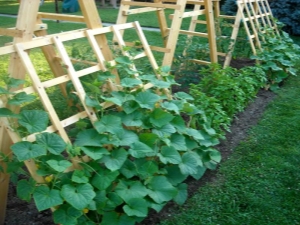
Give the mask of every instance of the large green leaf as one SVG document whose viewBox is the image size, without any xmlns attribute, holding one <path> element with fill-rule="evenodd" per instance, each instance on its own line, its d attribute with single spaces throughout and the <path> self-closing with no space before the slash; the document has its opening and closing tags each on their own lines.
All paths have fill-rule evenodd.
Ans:
<svg viewBox="0 0 300 225">
<path fill-rule="evenodd" d="M 122 106 L 124 111 L 128 114 L 132 113 L 133 112 L 139 108 L 139 104 L 135 101 L 131 100 L 130 101 L 126 101 Z"/>
<path fill-rule="evenodd" d="M 149 161 L 144 158 L 139 159 L 135 160 L 136 171 L 137 171 L 139 177 L 143 178 L 141 179 L 146 179 L 155 175 L 159 170 L 157 162 L 153 161 Z"/>
<path fill-rule="evenodd" d="M 101 225 L 133 225 L 136 223 L 136 219 L 135 221 L 134 217 L 130 217 L 125 214 L 120 214 L 116 212 L 106 212 L 103 214 L 103 218 L 101 222 Z"/>
<path fill-rule="evenodd" d="M 54 221 L 56 224 L 71 225 L 77 225 L 78 223 L 77 219 L 83 214 L 83 212 L 72 207 L 72 206 L 67 205 L 63 205 L 58 208 L 58 209 L 54 211 L 53 216 Z"/>
<path fill-rule="evenodd" d="M 170 146 L 171 147 L 165 146 L 163 146 L 160 153 L 158 155 L 162 163 L 163 162 L 165 164 L 170 163 L 175 164 L 179 164 L 181 161 L 181 157 L 179 153 L 174 147 Z"/>
<path fill-rule="evenodd" d="M 178 192 L 176 196 L 175 195 L 174 200 L 177 204 L 181 205 L 184 204 L 184 203 L 186 200 L 188 196 L 187 188 L 187 184 L 183 183 L 182 183 L 180 184 L 179 184 L 177 188 L 178 188 Z"/>
<path fill-rule="evenodd" d="M 121 80 L 121 86 L 124 87 L 134 87 L 139 85 L 143 83 L 139 80 L 134 78 L 125 78 Z"/>
<path fill-rule="evenodd" d="M 145 197 L 148 193 L 148 191 L 147 189 L 141 182 L 137 181 L 133 182 L 128 185 L 125 182 L 121 181 L 117 186 L 115 189 L 115 192 L 127 203 L 128 203 L 133 199 L 140 198 L 140 199 Z"/>
<path fill-rule="evenodd" d="M 157 135 L 153 133 L 143 133 L 139 135 L 139 137 L 140 141 L 144 143 L 150 147 L 153 148 L 154 146 L 159 140 Z"/>
<path fill-rule="evenodd" d="M 117 136 L 119 143 L 117 143 L 121 146 L 128 146 L 135 142 L 139 140 L 137 134 L 132 131 L 121 128 L 115 132 L 116 138 Z"/>
<path fill-rule="evenodd" d="M 87 106 L 92 107 L 98 110 L 99 110 L 103 107 L 99 104 L 101 103 L 95 98 L 91 97 L 87 95 L 85 97 L 85 102 Z"/>
<path fill-rule="evenodd" d="M 17 196 L 21 199 L 26 201 L 30 201 L 31 200 L 31 196 L 33 193 L 35 189 L 36 182 L 31 178 L 28 180 L 23 179 L 19 181 L 18 180 L 17 187 Z"/>
<path fill-rule="evenodd" d="M 115 61 L 118 63 L 128 65 L 132 64 L 132 62 L 129 57 L 125 56 L 120 56 L 116 58 L 115 57 Z"/>
<path fill-rule="evenodd" d="M 136 158 L 141 158 L 146 156 L 148 152 L 149 153 L 152 153 L 153 151 L 154 150 L 147 145 L 141 142 L 136 142 L 131 145 L 129 150 L 129 154 Z"/>
<path fill-rule="evenodd" d="M 113 171 L 118 170 L 120 169 L 126 160 L 128 154 L 126 150 L 122 148 L 118 149 L 116 149 L 112 150 L 110 155 L 104 156 L 101 160 L 109 170 Z"/>
<path fill-rule="evenodd" d="M 81 210 L 87 207 L 88 205 L 96 195 L 96 194 L 93 189 L 92 184 L 91 186 L 88 182 L 87 184 L 80 184 L 76 186 L 74 186 L 70 184 L 63 185 L 61 192 L 62 197 L 71 205 L 76 209 Z"/>
<path fill-rule="evenodd" d="M 12 99 L 8 100 L 8 104 L 11 105 L 21 105 L 21 104 L 33 101 L 36 97 L 33 95 L 29 95 L 24 92 L 21 92 L 14 95 Z"/>
<path fill-rule="evenodd" d="M 171 84 L 171 83 L 164 81 L 156 79 L 155 79 L 150 82 L 157 88 L 169 88 Z"/>
<path fill-rule="evenodd" d="M 0 117 L 16 118 L 20 118 L 20 115 L 18 114 L 13 113 L 10 109 L 6 108 L 0 108 Z"/>
<path fill-rule="evenodd" d="M 110 152 L 106 149 L 102 147 L 95 147 L 91 146 L 87 146 L 85 147 L 81 147 L 82 150 L 86 155 L 95 160 L 101 159 L 104 155 L 108 155 L 109 153 Z"/>
<path fill-rule="evenodd" d="M 154 126 L 161 127 L 169 123 L 174 117 L 173 115 L 159 108 L 156 108 L 150 115 L 150 121 Z"/>
<path fill-rule="evenodd" d="M 87 175 L 88 172 L 84 170 L 74 170 L 73 175 L 72 173 L 72 178 L 71 178 L 73 182 L 78 183 L 88 183 L 89 181 L 89 177 Z"/>
<path fill-rule="evenodd" d="M 107 141 L 107 137 L 104 135 L 100 134 L 94 129 L 88 129 L 80 132 L 77 136 L 77 138 L 74 144 L 77 146 L 89 146 L 102 147 Z"/>
<path fill-rule="evenodd" d="M 178 166 L 179 165 L 174 165 L 166 167 L 167 173 L 166 178 L 167 176 L 168 181 L 173 185 L 175 186 L 183 182 L 188 176 L 189 175 L 186 175 L 182 174 Z"/>
<path fill-rule="evenodd" d="M 174 97 L 181 99 L 188 100 L 194 100 L 194 98 L 190 95 L 184 92 L 178 92 L 174 94 Z"/>
<path fill-rule="evenodd" d="M 191 175 L 194 179 L 199 180 L 204 174 L 206 170 L 206 167 L 202 166 L 198 166 L 197 169 L 197 173 L 195 174 L 191 174 Z"/>
<path fill-rule="evenodd" d="M 179 111 L 179 110 L 178 106 L 175 104 L 171 102 L 163 102 L 161 105 L 162 107 L 170 111 L 173 111 L 177 114 L 181 113 Z"/>
<path fill-rule="evenodd" d="M 22 110 L 20 114 L 20 119 L 18 120 L 19 124 L 23 126 L 27 129 L 29 133 L 33 133 L 40 132 L 44 131 L 47 127 L 49 120 L 48 114 L 46 112 L 39 110 Z"/>
<path fill-rule="evenodd" d="M 14 93 L 10 92 L 6 89 L 2 87 L 0 87 L 0 95 L 4 94 L 7 95 L 12 94 Z"/>
<path fill-rule="evenodd" d="M 171 124 L 167 124 L 161 127 L 158 127 L 152 130 L 152 132 L 161 138 L 169 137 L 172 134 L 176 132 L 176 129 Z"/>
<path fill-rule="evenodd" d="M 122 121 L 124 125 L 129 127 L 134 126 L 141 126 L 143 124 L 141 118 L 142 120 L 143 114 L 141 112 L 138 111 L 122 116 Z"/>
<path fill-rule="evenodd" d="M 127 159 L 121 168 L 120 171 L 125 177 L 129 179 L 130 178 L 136 175 L 137 175 L 136 167 L 135 165 L 131 160 Z"/>
<path fill-rule="evenodd" d="M 205 140 L 205 139 L 201 133 L 197 130 L 192 128 L 187 128 L 186 130 L 186 134 L 195 139 L 196 140 Z"/>
<path fill-rule="evenodd" d="M 181 133 L 185 132 L 186 128 L 185 121 L 181 118 L 183 117 L 177 116 L 169 123 L 172 125 L 176 128 L 179 133 Z"/>
<path fill-rule="evenodd" d="M 52 207 L 60 205 L 63 203 L 63 200 L 60 194 L 60 192 L 61 191 L 53 189 L 51 191 L 48 186 L 41 185 L 43 186 L 37 186 L 33 194 L 33 197 L 36 205 L 39 211 L 40 211 L 51 208 Z"/>
<path fill-rule="evenodd" d="M 10 77 L 9 78 L 7 84 L 8 89 L 15 88 L 19 86 L 20 85 L 24 84 L 25 82 L 25 80 L 21 79 L 17 79 Z"/>
<path fill-rule="evenodd" d="M 46 161 L 49 166 L 53 169 L 58 172 L 63 172 L 72 165 L 72 163 L 66 160 L 49 160 L 47 161 Z"/>
<path fill-rule="evenodd" d="M 97 170 L 97 172 L 92 179 L 92 185 L 99 189 L 100 190 L 104 190 L 111 185 L 112 182 L 115 181 L 115 180 L 119 174 L 119 172 L 117 171 L 110 171 L 106 169 L 99 169 L 101 170 Z"/>
<path fill-rule="evenodd" d="M 44 155 L 46 155 L 47 151 L 44 147 L 37 144 L 33 144 L 30 142 L 24 141 L 20 141 L 22 142 L 18 142 L 11 146 L 11 148 L 13 152 L 17 157 L 19 161 L 22 161 L 31 159 Z"/>
<path fill-rule="evenodd" d="M 132 199 L 128 200 L 127 205 L 123 206 L 123 208 L 126 214 L 129 216 L 146 217 L 148 213 L 148 205 L 146 200 L 141 198 L 134 198 L 136 199 Z"/>
<path fill-rule="evenodd" d="M 146 91 L 144 92 L 140 92 L 136 97 L 136 101 L 140 106 L 141 108 L 152 109 L 154 108 L 156 102 L 160 100 L 160 99 L 159 95 L 151 93 L 152 92 Z"/>
<path fill-rule="evenodd" d="M 219 151 L 218 151 L 214 149 L 210 149 L 209 152 L 210 159 L 218 163 L 221 161 L 222 157 Z"/>
<path fill-rule="evenodd" d="M 113 97 L 109 97 L 101 96 L 101 98 L 107 102 L 111 102 L 119 106 L 121 106 L 123 102 L 118 98 Z"/>
<path fill-rule="evenodd" d="M 191 174 L 195 174 L 197 173 L 198 161 L 194 154 L 190 152 L 187 152 L 182 155 L 182 161 L 179 165 L 180 170 L 182 174 L 191 175 Z"/>
<path fill-rule="evenodd" d="M 174 134 L 172 134 L 170 139 L 171 143 L 171 147 L 172 145 L 175 149 L 183 151 L 186 151 L 187 149 L 185 138 L 184 136 L 176 133 Z"/>
<path fill-rule="evenodd" d="M 105 115 L 99 120 L 101 121 L 97 121 L 94 125 L 96 129 L 99 133 L 105 133 L 107 132 L 115 134 L 118 130 L 122 128 L 121 119 L 120 117 L 112 115 Z"/>
<path fill-rule="evenodd" d="M 50 152 L 56 155 L 58 155 L 65 150 L 66 146 L 66 144 L 62 138 L 58 135 L 54 133 L 42 133 L 38 135 L 36 135 L 36 141 L 39 145 L 43 146 Z"/>
<path fill-rule="evenodd" d="M 155 202 L 160 203 L 166 202 L 171 200 L 172 199 L 176 196 L 178 191 L 177 190 L 176 188 L 172 186 L 172 184 L 168 181 L 166 177 L 162 176 L 156 176 L 152 178 L 148 185 L 149 191 L 149 195 Z"/>
</svg>

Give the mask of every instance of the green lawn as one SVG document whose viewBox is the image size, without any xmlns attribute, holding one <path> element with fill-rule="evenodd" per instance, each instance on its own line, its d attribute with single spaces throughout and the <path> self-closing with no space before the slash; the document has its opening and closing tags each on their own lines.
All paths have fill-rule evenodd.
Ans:
<svg viewBox="0 0 300 225">
<path fill-rule="evenodd" d="M 170 219 L 159 223 L 163 225 L 241 225 L 292 225 L 300 224 L 300 206 L 298 202 L 300 195 L 300 172 L 299 168 L 300 160 L 300 103 L 299 99 L 300 85 L 300 76 L 296 77 L 290 77 L 282 88 L 278 92 L 278 96 L 267 108 L 267 109 L 258 125 L 251 129 L 248 138 L 241 143 L 233 152 L 229 159 L 225 162 L 221 164 L 217 180 L 202 187 L 198 191 L 186 204 L 175 211 Z"/>
<path fill-rule="evenodd" d="M 159 25 L 158 20 L 152 18 L 157 18 L 156 13 L 157 12 L 147 12 L 149 13 L 137 14 L 128 16 L 128 22 L 137 21 L 139 21 L 142 26 L 153 27 L 158 27 Z M 103 8 L 98 7 L 98 11 L 101 19 L 104 22 L 106 22 L 115 24 L 117 20 L 119 9 L 107 8 Z M 15 1 L 0 1 L 0 14 L 8 14 L 17 15 L 18 13 L 19 4 Z M 46 12 L 55 13 L 55 3 L 53 2 L 44 2 L 44 4 L 40 7 L 39 11 L 42 12 Z M 174 10 L 165 10 L 168 24 L 170 25 L 171 24 L 171 20 L 169 18 L 168 20 L 169 16 L 173 11 Z M 190 20 L 188 19 L 184 19 L 183 21 L 182 28 L 187 29 L 189 25 Z M 59 11 L 61 14 L 62 10 L 62 2 L 59 1 Z M 79 12 L 73 13 L 71 14 L 78 15 L 82 15 L 80 11 Z"/>
</svg>

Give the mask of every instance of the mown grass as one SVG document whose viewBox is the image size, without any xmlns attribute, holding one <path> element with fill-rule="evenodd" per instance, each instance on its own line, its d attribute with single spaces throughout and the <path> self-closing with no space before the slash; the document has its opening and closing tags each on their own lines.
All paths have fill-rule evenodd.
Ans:
<svg viewBox="0 0 300 225">
<path fill-rule="evenodd" d="M 300 174 L 299 170 L 300 158 L 300 102 L 298 97 L 300 90 L 300 77 L 290 77 L 285 85 L 278 92 L 278 96 L 267 108 L 267 109 L 258 125 L 251 129 L 249 137 L 238 146 L 227 161 L 221 164 L 218 174 L 217 180 L 202 187 L 198 191 L 187 203 L 174 212 L 171 218 L 160 223 L 162 225 L 182 225 L 186 224 L 195 225 L 255 225 L 259 224 L 264 225 L 273 225 L 300 224 L 300 206 L 298 202 L 300 195 Z"/>
<path fill-rule="evenodd" d="M 128 22 L 139 21 L 141 26 L 154 27 L 159 27 L 159 23 L 157 17 L 156 12 L 146 12 L 148 13 L 136 14 L 128 16 Z M 108 8 L 98 7 L 98 12 L 103 23 L 104 22 L 116 24 L 119 9 Z M 17 1 L 0 1 L 0 14 L 7 14 L 16 15 L 18 14 L 19 4 Z M 44 12 L 55 13 L 55 2 L 45 2 L 39 9 L 40 12 Z M 170 27 L 171 21 L 168 16 L 173 13 L 174 10 L 165 10 L 167 22 Z M 187 29 L 190 23 L 190 19 L 184 19 L 182 25 L 182 29 Z M 62 13 L 62 2 L 59 1 L 59 12 Z M 82 15 L 81 10 L 70 14 L 78 15 Z M 204 29 L 204 26 L 198 26 L 202 29 Z"/>
</svg>

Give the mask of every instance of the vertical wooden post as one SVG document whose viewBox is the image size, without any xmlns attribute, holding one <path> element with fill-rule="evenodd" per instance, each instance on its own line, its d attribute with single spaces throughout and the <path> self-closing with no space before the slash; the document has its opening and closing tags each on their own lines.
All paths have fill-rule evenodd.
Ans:
<svg viewBox="0 0 300 225">
<path fill-rule="evenodd" d="M 88 28 L 90 29 L 94 29 L 103 27 L 101 19 L 98 13 L 96 5 L 94 0 L 78 0 L 83 15 Z M 101 34 L 96 36 L 95 37 L 99 46 L 102 51 L 106 61 L 109 61 L 113 59 L 112 53 L 109 47 L 109 45 L 106 37 L 105 34 Z M 116 76 L 115 82 L 120 84 L 120 81 L 116 71 L 113 72 Z"/>
<path fill-rule="evenodd" d="M 9 174 L 5 173 L 6 169 L 6 164 L 2 160 L 0 156 L 0 165 L 3 169 L 3 172 L 0 171 L 0 225 L 4 224 L 6 209 L 8 194 L 9 185 L 9 181 L 10 177 Z M 11 146 L 12 142 L 7 133 L 5 129 L 4 123 L 0 123 L 0 138 L 1 136 L 0 143 L 0 149 L 3 154 L 7 156 L 11 155 L 10 144 Z"/>
<path fill-rule="evenodd" d="M 175 10 L 173 19 L 172 24 L 169 31 L 167 44 L 166 47 L 166 48 L 171 50 L 169 51 L 171 52 L 165 53 L 162 63 L 163 66 L 171 66 L 175 52 L 176 46 L 176 44 L 178 40 L 180 29 L 182 23 L 183 13 L 184 13 L 187 0 L 177 0 L 176 5 L 178 5 L 178 9 Z"/>
<path fill-rule="evenodd" d="M 17 21 L 16 25 L 16 29 L 19 30 L 23 31 L 23 36 L 21 37 L 15 37 L 12 43 L 16 43 L 33 40 L 32 39 L 32 38 L 34 34 L 34 30 L 36 22 L 38 10 L 39 8 L 40 0 L 28 0 L 24 1 L 21 1 L 19 8 Z M 24 79 L 25 77 L 26 72 L 17 53 L 12 53 L 9 68 L 9 72 L 11 76 L 17 79 Z"/>
<path fill-rule="evenodd" d="M 210 59 L 212 63 L 217 63 L 218 61 L 217 53 L 216 36 L 214 20 L 213 9 L 211 0 L 204 0 L 205 7 L 206 11 L 206 15 L 207 29 L 209 45 L 210 53 Z"/>
<path fill-rule="evenodd" d="M 13 41 L 14 44 L 21 42 L 28 41 L 32 40 L 34 28 L 35 28 L 36 20 L 40 2 L 40 0 L 28 0 L 22 1 L 20 3 L 16 27 L 17 30 L 23 31 L 22 37 L 15 37 Z M 4 223 L 6 208 L 8 190 L 9 180 L 9 175 L 5 173 L 2 173 L 2 179 L 0 182 L 0 224 L 2 225 Z M 25 77 L 26 71 L 24 67 L 21 62 L 21 60 L 17 53 L 13 53 L 10 59 L 9 72 L 11 77 L 18 79 L 24 79 Z M 2 122 L 0 125 L 0 151 L 7 155 L 11 154 L 10 153 L 10 149 L 11 141 L 6 131 L 6 128 Z M 19 110 L 18 108 L 14 108 L 15 112 Z M 0 165 L 3 165 L 2 161 Z M 18 90 L 21 86 L 17 88 Z"/>
</svg>

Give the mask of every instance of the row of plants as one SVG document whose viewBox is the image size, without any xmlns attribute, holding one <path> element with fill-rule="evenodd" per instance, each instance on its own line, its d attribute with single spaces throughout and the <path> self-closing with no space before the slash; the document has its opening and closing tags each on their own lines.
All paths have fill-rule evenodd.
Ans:
<svg viewBox="0 0 300 225">
<path fill-rule="evenodd" d="M 169 73 L 169 68 L 160 68 L 155 74 L 135 70 L 129 57 L 116 57 L 117 66 L 110 69 L 118 69 L 121 74 L 121 91 L 106 92 L 101 87 L 108 78 L 115 77 L 110 71 L 94 74 L 87 80 L 81 79 L 87 93 L 86 104 L 97 111 L 98 121 L 92 124 L 88 119 L 80 120 L 69 132 L 74 141 L 66 144 L 58 134 L 43 132 L 49 124 L 48 114 L 41 110 L 22 110 L 18 113 L 11 111 L 11 107 L 24 105 L 36 98 L 23 92 L 16 94 L 9 90 L 24 82 L 11 78 L 5 79 L 6 87 L 0 87 L 0 94 L 8 99 L 8 108 L 0 108 L 0 116 L 9 118 L 13 129 L 23 137 L 36 133 L 36 142 L 20 141 L 11 147 L 15 157 L 0 156 L 8 163 L 7 172 L 20 172 L 25 175 L 17 184 L 17 193 L 20 198 L 29 201 L 33 198 L 39 211 L 53 209 L 54 222 L 60 224 L 115 224 L 130 225 L 143 220 L 152 208 L 158 212 L 171 200 L 183 205 L 187 197 L 187 184 L 183 182 L 190 176 L 199 180 L 207 169 L 214 169 L 221 160 L 220 153 L 212 147 L 219 143 L 218 139 L 223 136 L 235 114 L 240 111 L 255 97 L 258 90 L 262 87 L 268 88 L 279 83 L 283 73 L 295 75 L 299 70 L 299 47 L 293 44 L 287 34 L 280 37 L 270 35 L 265 37 L 267 41 L 261 52 L 256 56 L 260 61 L 260 65 L 239 70 L 230 67 L 222 69 L 220 65 L 212 64 L 209 68 L 201 70 L 201 81 L 191 86 L 190 93 L 178 92 L 172 95 L 168 90 L 174 85 L 178 85 Z M 38 168 L 37 174 L 45 178 L 45 183 L 36 183 L 24 169 L 24 160 L 33 160 Z M 114 107 L 103 109 L 100 105 L 105 102 L 114 103 Z M 272 59 L 272 66 L 267 53 L 275 50 L 276 55 Z M 74 164 L 79 164 L 79 168 L 67 171 Z M 149 89 L 144 88 L 150 83 L 154 86 Z M 89 156 L 89 161 L 84 160 L 85 156 Z M 18 126 L 14 123 L 17 118 Z M 282 46 L 278 46 L 279 41 Z"/>
<path fill-rule="evenodd" d="M 249 57 L 257 62 L 255 66 L 245 67 L 239 70 L 231 67 L 223 68 L 217 64 L 213 64 L 206 68 L 200 70 L 200 80 L 196 83 L 191 84 L 190 89 L 190 93 L 195 99 L 194 104 L 204 111 L 211 127 L 215 129 L 220 138 L 223 138 L 225 131 L 230 131 L 230 124 L 235 114 L 242 111 L 249 102 L 254 99 L 260 88 L 269 89 L 275 92 L 282 83 L 289 75 L 296 76 L 300 70 L 300 46 L 295 43 L 286 32 L 280 31 L 280 37 L 271 28 L 265 33 L 261 35 L 263 40 L 261 48 L 255 56 Z M 278 23 L 280 29 L 282 24 Z M 185 79 L 189 79 L 187 76 Z"/>
<path fill-rule="evenodd" d="M 36 139 L 33 143 L 25 140 L 10 146 L 15 156 L 11 159 L 3 154 L 1 159 L 7 162 L 7 172 L 20 171 L 27 176 L 17 182 L 17 193 L 20 198 L 29 201 L 33 198 L 39 211 L 53 209 L 54 222 L 58 224 L 134 224 L 141 221 L 147 216 L 150 209 L 158 211 L 171 199 L 181 205 L 187 198 L 187 186 L 184 182 L 189 175 L 199 180 L 207 168 L 213 169 L 221 159 L 218 151 L 211 147 L 218 143 L 215 131 L 209 127 L 204 113 L 192 104 L 193 98 L 184 92 L 179 92 L 173 95 L 167 93 L 168 88 L 175 83 L 167 68 L 162 68 L 157 72 L 163 79 L 159 79 L 153 74 L 141 74 L 136 78 L 137 71 L 132 70 L 132 61 L 127 57 L 117 57 L 117 67 L 123 71 L 121 82 L 122 90 L 115 92 L 105 92 L 98 88 L 103 82 L 103 77 L 113 77 L 109 72 L 94 74 L 91 78 L 92 82 L 83 82 L 87 91 L 86 104 L 98 111 L 98 120 L 93 124 L 88 120 L 80 120 L 70 133 L 74 139 L 74 143 L 65 143 L 61 137 L 54 133 L 47 133 L 43 132 L 49 124 L 48 114 L 41 110 L 23 110 L 19 113 L 13 112 L 9 107 L 23 105 L 34 100 L 34 96 L 23 92 L 16 94 L 10 92 L 11 88 L 19 85 L 24 82 L 8 77 L 6 81 L 7 86 L 0 89 L 2 95 L 7 97 L 9 108 L 0 108 L 0 115 L 9 118 L 13 129 L 23 137 L 36 133 Z M 45 183 L 38 183 L 29 176 L 23 168 L 25 160 L 33 160 L 38 168 L 37 174 L 45 178 Z M 100 105 L 105 102 L 112 102 L 116 106 L 105 110 Z M 80 166 L 75 169 L 66 173 L 74 162 Z M 153 84 L 152 88 L 146 90 L 144 86 L 149 83 Z M 18 126 L 13 126 L 15 118 L 18 120 Z M 89 161 L 84 160 L 85 155 L 89 157 Z"/>
</svg>

